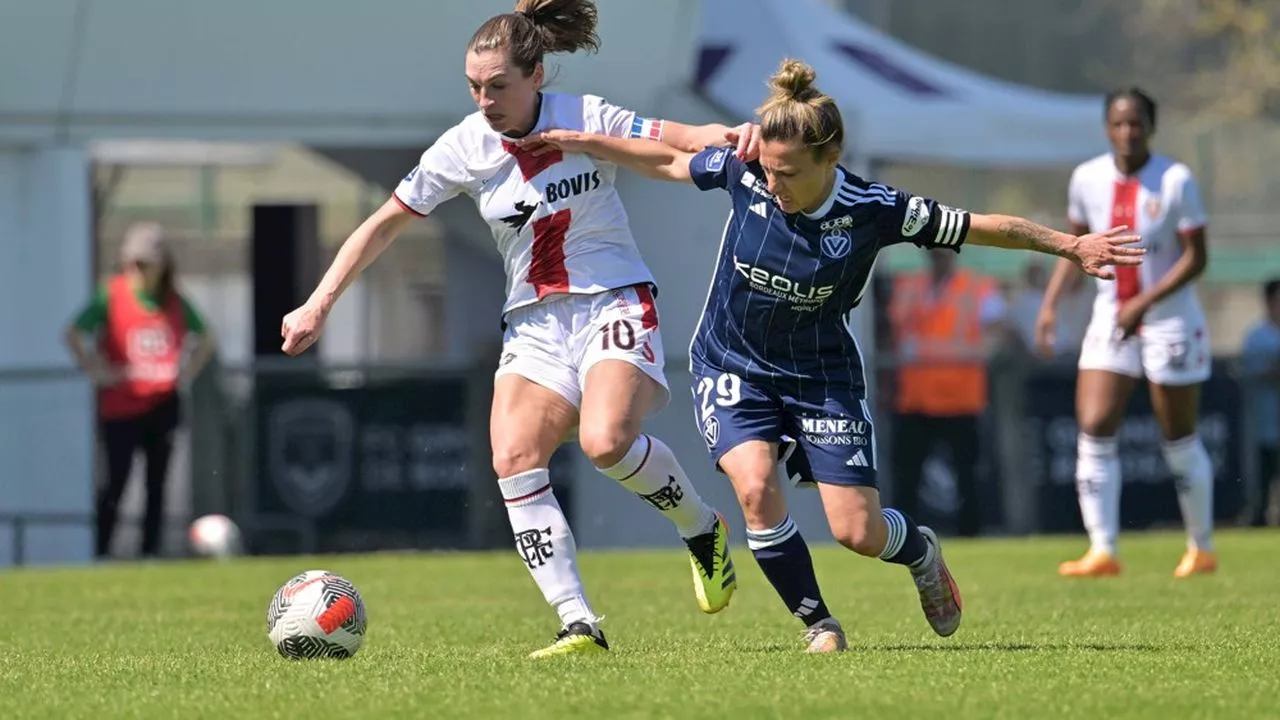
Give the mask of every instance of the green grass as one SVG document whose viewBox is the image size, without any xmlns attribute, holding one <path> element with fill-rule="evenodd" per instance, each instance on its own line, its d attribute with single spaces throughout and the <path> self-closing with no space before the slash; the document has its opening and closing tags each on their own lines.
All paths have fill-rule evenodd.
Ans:
<svg viewBox="0 0 1280 720">
<path fill-rule="evenodd" d="M 850 632 L 851 651 L 839 656 L 804 656 L 797 622 L 787 614 L 743 548 L 736 548 L 741 586 L 729 610 L 704 617 L 693 603 L 685 557 L 672 552 L 586 554 L 581 564 L 615 651 L 611 654 L 534 663 L 524 656 L 550 639 L 557 624 L 514 554 L 416 554 L 121 565 L 79 570 L 30 570 L 0 574 L 0 718 L 178 717 L 609 718 L 959 718 L 1280 717 L 1280 656 L 1274 644 L 1280 619 L 1280 577 L 1274 561 L 1280 533 L 1224 533 L 1219 540 L 1223 568 L 1216 577 L 1177 581 L 1170 576 L 1182 542 L 1171 534 L 1128 535 L 1124 540 L 1126 574 L 1103 581 L 1064 581 L 1055 576 L 1056 563 L 1080 551 L 1080 539 L 947 541 L 946 552 L 964 592 L 966 616 L 960 632 L 947 641 L 931 635 L 904 570 L 828 547 L 814 549 L 827 601 Z M 349 577 L 361 589 L 371 625 L 364 651 L 349 661 L 288 662 L 277 656 L 265 637 L 264 608 L 277 586 L 297 571 L 321 566 Z"/>
</svg>

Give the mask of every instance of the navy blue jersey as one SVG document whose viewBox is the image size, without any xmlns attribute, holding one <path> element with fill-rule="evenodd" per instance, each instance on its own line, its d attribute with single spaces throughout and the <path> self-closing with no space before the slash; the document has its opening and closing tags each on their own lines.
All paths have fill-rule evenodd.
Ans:
<svg viewBox="0 0 1280 720">
<path fill-rule="evenodd" d="M 863 396 L 865 389 L 861 355 L 849 325 L 851 310 L 858 305 L 868 285 L 879 249 L 903 241 L 927 248 L 961 249 L 969 227 L 969 214 L 881 184 L 869 182 L 840 167 L 831 196 L 814 214 L 782 212 L 767 189 L 763 172 L 757 163 L 744 163 L 727 148 L 707 148 L 690 161 L 691 178 L 700 189 L 722 188 L 731 194 L 732 203 L 704 310 L 691 347 L 691 366 L 696 374 L 715 370 L 736 374 L 742 379 L 791 386 L 813 380 Z"/>
</svg>

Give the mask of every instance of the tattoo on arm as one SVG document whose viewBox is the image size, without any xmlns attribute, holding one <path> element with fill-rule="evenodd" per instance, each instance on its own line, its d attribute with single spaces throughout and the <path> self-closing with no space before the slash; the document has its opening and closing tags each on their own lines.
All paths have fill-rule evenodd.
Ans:
<svg viewBox="0 0 1280 720">
<path fill-rule="evenodd" d="M 998 227 L 999 232 L 1012 242 L 1029 249 L 1063 257 L 1068 255 L 1067 248 L 1063 247 L 1056 237 L 1057 233 L 1046 227 L 1018 218 L 1011 218 L 1001 223 Z"/>
</svg>

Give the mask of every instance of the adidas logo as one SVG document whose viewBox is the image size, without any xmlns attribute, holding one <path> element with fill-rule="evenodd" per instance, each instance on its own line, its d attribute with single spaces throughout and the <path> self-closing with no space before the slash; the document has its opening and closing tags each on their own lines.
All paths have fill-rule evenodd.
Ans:
<svg viewBox="0 0 1280 720">
<path fill-rule="evenodd" d="M 863 450 L 859 449 L 845 464 L 851 467 L 870 467 Z"/>
<path fill-rule="evenodd" d="M 750 211 L 762 217 L 767 217 L 766 203 L 764 202 L 753 203 L 749 208 Z"/>
<path fill-rule="evenodd" d="M 799 606 L 793 615 L 802 620 L 816 610 L 820 603 L 819 601 L 811 598 L 805 597 L 800 601 Z"/>
</svg>

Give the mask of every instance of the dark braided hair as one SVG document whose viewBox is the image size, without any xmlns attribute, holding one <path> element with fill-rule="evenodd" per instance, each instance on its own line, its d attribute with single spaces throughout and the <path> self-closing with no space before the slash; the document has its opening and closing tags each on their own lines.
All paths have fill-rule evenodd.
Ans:
<svg viewBox="0 0 1280 720">
<path fill-rule="evenodd" d="M 1105 96 L 1104 107 L 1104 119 L 1116 101 L 1123 99 L 1131 100 L 1137 104 L 1143 116 L 1148 123 L 1150 128 L 1154 130 L 1156 126 L 1157 106 L 1155 101 L 1144 91 L 1140 88 L 1135 86 L 1127 88 L 1114 90 Z"/>
</svg>

